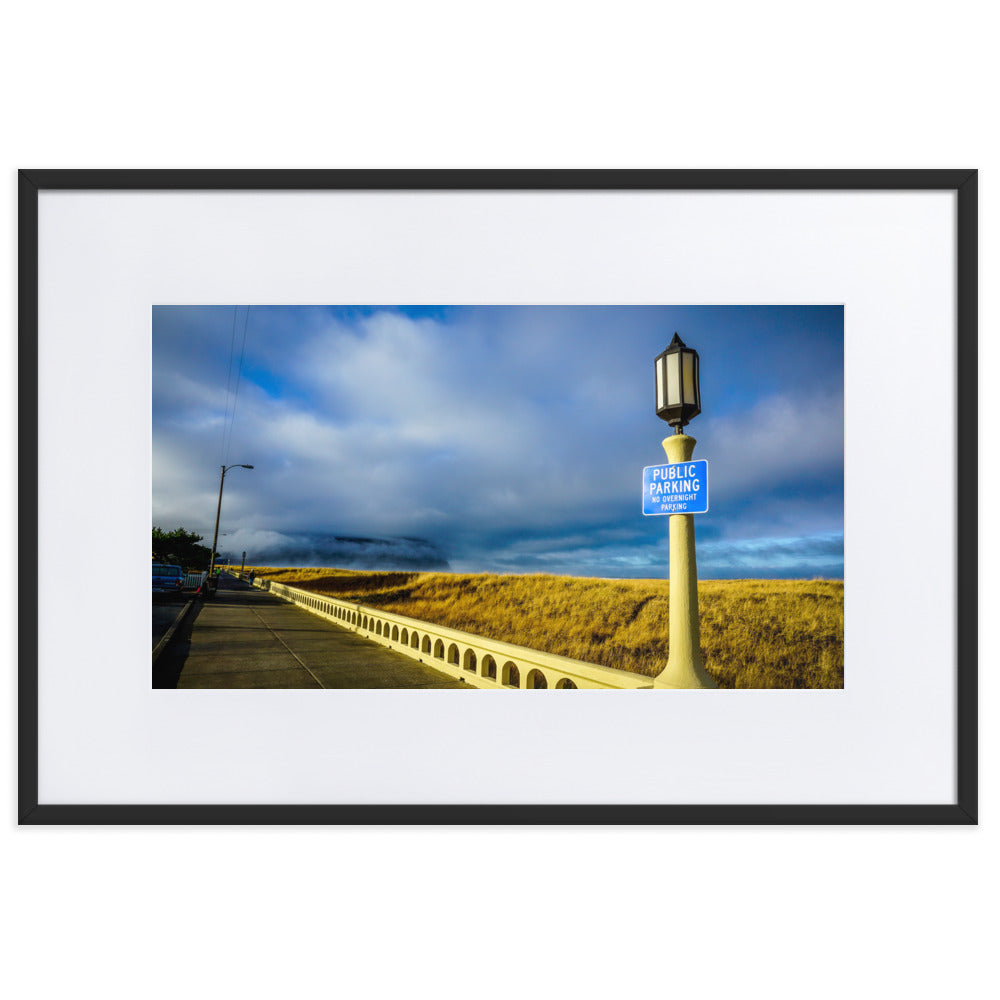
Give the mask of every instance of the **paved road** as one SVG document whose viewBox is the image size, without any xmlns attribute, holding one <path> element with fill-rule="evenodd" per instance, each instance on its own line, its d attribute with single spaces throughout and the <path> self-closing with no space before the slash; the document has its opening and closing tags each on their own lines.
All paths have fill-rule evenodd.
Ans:
<svg viewBox="0 0 1000 1000">
<path fill-rule="evenodd" d="M 215 599 L 198 601 L 153 669 L 153 688 L 468 688 L 461 681 L 375 643 L 233 578 L 223 578 Z"/>
</svg>

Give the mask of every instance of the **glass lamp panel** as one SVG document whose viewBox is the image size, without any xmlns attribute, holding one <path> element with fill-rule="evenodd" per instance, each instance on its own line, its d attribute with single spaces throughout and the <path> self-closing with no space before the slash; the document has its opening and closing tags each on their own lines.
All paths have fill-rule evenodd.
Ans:
<svg viewBox="0 0 1000 1000">
<path fill-rule="evenodd" d="M 700 364 L 700 358 L 696 355 L 694 359 L 694 375 L 695 397 L 695 403 L 699 412 L 701 408 L 700 403 L 700 376 L 699 372 Z"/>
<path fill-rule="evenodd" d="M 656 392 L 656 409 L 658 412 L 664 408 L 666 404 L 665 393 L 665 378 L 664 374 L 665 360 L 662 356 L 656 359 L 655 364 Z"/>
<path fill-rule="evenodd" d="M 676 406 L 682 402 L 680 392 L 680 358 L 678 352 L 666 354 L 666 395 L 667 405 Z"/>
<path fill-rule="evenodd" d="M 681 352 L 682 363 L 682 381 L 683 395 L 682 402 L 686 405 L 693 405 L 695 401 L 694 366 L 694 357 L 693 352 L 687 351 Z"/>
</svg>

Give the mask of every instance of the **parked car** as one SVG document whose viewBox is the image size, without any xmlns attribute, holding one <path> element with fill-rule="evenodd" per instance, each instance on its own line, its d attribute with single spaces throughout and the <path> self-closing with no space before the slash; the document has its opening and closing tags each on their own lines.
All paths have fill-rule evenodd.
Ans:
<svg viewBox="0 0 1000 1000">
<path fill-rule="evenodd" d="M 182 591 L 185 574 L 182 566 L 152 563 L 152 595 L 179 595 Z"/>
</svg>

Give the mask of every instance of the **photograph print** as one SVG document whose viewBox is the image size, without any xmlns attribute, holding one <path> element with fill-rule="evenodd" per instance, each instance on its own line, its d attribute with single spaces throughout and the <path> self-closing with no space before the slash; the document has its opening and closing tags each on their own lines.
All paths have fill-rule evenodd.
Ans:
<svg viewBox="0 0 1000 1000">
<path fill-rule="evenodd" d="M 736 688 L 844 688 L 844 311 L 841 305 L 219 305 L 157 305 L 152 308 L 152 682 L 154 688 L 339 688 L 509 690 Z"/>
</svg>

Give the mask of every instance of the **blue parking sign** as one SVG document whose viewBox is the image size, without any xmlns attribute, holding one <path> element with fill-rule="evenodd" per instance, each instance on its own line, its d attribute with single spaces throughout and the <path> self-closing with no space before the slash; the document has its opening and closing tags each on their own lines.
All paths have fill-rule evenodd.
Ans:
<svg viewBox="0 0 1000 1000">
<path fill-rule="evenodd" d="M 647 467 L 643 468 L 643 515 L 663 515 L 704 513 L 708 511 L 708 482 L 707 459 Z"/>
</svg>

